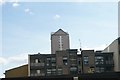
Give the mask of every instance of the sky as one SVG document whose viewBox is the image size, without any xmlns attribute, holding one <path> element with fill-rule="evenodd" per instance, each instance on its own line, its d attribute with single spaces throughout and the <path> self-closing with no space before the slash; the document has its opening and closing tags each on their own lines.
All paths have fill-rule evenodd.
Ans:
<svg viewBox="0 0 120 80">
<path fill-rule="evenodd" d="M 24 1 L 18 2 L 19 1 L 13 2 L 6 2 L 8 1 L 3 2 L 0 6 L 0 12 L 1 10 L 0 17 L 0 45 L 0 77 L 2 76 L 3 78 L 3 73 L 7 70 L 15 67 L 20 65 L 27 64 L 28 60 L 27 61 L 28 54 L 35 54 L 39 52 L 42 54 L 50 54 L 51 50 L 50 37 L 51 32 L 54 32 L 61 28 L 62 29 L 66 32 L 70 33 L 69 34 L 70 40 L 70 48 L 73 49 L 79 49 L 81 45 L 82 49 L 90 49 L 101 50 L 108 46 L 110 43 L 118 37 L 118 4 L 116 0 L 111 0 L 111 2 L 108 2 L 105 0 L 106 2 L 91 2 L 87 2 L 87 0 L 84 2 L 79 2 L 79 0 L 74 1 L 76 2 L 69 1 L 71 2 L 58 2 L 54 2 L 54 0 L 51 0 L 51 2 L 46 2 L 40 1 L 42 2 L 37 2 L 37 0 L 33 2 L 32 1 L 30 2 Z"/>
</svg>

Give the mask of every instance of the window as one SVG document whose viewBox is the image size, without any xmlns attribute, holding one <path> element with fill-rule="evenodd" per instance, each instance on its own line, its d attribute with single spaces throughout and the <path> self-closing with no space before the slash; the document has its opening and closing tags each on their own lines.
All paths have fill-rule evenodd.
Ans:
<svg viewBox="0 0 120 80">
<path fill-rule="evenodd" d="M 104 67 L 96 67 L 96 72 L 99 73 L 104 72 Z"/>
<path fill-rule="evenodd" d="M 40 70 L 37 70 L 37 74 L 40 74 Z"/>
<path fill-rule="evenodd" d="M 62 40 L 62 36 L 59 36 L 59 47 L 61 51 L 63 48 L 63 47 L 62 44 L 63 46 Z"/>
<path fill-rule="evenodd" d="M 81 65 L 81 62 L 79 58 L 78 60 L 78 64 Z"/>
<path fill-rule="evenodd" d="M 35 63 L 40 63 L 42 61 L 39 59 L 35 59 Z"/>
<path fill-rule="evenodd" d="M 50 64 L 53 66 L 56 66 L 56 64 L 54 63 Z"/>
<path fill-rule="evenodd" d="M 51 58 L 51 60 L 55 60 L 55 58 Z"/>
<path fill-rule="evenodd" d="M 52 71 L 56 71 L 56 69 L 52 69 Z"/>
<path fill-rule="evenodd" d="M 62 75 L 62 68 L 58 68 L 58 75 Z"/>
<path fill-rule="evenodd" d="M 47 71 L 51 72 L 51 69 L 47 69 Z"/>
<path fill-rule="evenodd" d="M 48 63 L 45 65 L 49 66 L 51 64 Z"/>
<path fill-rule="evenodd" d="M 88 58 L 88 56 L 84 56 L 83 60 L 84 58 L 84 64 L 87 65 L 89 61 Z"/>
<path fill-rule="evenodd" d="M 76 53 L 69 53 L 70 56 L 76 56 Z"/>
<path fill-rule="evenodd" d="M 95 62 L 96 66 L 98 64 L 104 64 L 104 61 L 102 56 L 96 56 L 95 58 Z"/>
<path fill-rule="evenodd" d="M 51 69 L 47 69 L 47 75 L 51 75 Z"/>
<path fill-rule="evenodd" d="M 56 69 L 52 69 L 52 74 L 55 75 L 56 75 Z"/>
<path fill-rule="evenodd" d="M 69 59 L 72 61 L 76 61 L 78 59 L 74 58 Z"/>
<path fill-rule="evenodd" d="M 70 71 L 77 71 L 77 67 L 72 67 L 71 66 Z"/>
<path fill-rule="evenodd" d="M 39 60 L 37 59 L 35 59 L 35 63 L 38 63 Z"/>
<path fill-rule="evenodd" d="M 68 65 L 67 58 L 68 57 L 63 57 L 63 63 L 64 65 Z"/>
<path fill-rule="evenodd" d="M 70 70 L 70 74 L 77 74 L 78 70 L 77 72 L 77 67 L 71 67 Z"/>
<path fill-rule="evenodd" d="M 113 60 L 111 56 L 107 56 L 103 58 L 105 58 L 105 64 L 112 64 L 113 63 L 112 59 Z"/>
<path fill-rule="evenodd" d="M 54 58 L 51 58 L 51 62 L 56 62 L 56 58 L 52 57 Z"/>
<path fill-rule="evenodd" d="M 52 59 L 51 58 L 47 58 L 48 61 Z"/>
</svg>

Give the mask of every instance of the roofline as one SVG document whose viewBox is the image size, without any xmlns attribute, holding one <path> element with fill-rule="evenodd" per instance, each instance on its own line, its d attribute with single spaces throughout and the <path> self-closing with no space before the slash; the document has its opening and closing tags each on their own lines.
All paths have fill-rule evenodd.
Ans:
<svg viewBox="0 0 120 80">
<path fill-rule="evenodd" d="M 25 64 L 14 68 L 8 69 L 10 70 L 5 70 L 5 72 L 13 70 L 24 66 L 28 66 L 28 64 Z"/>
<path fill-rule="evenodd" d="M 113 42 L 117 41 L 115 40 L 120 40 L 120 37 L 118 37 L 118 38 L 112 41 L 107 47 L 103 49 L 103 51 L 108 48 L 112 43 L 113 45 Z"/>
<path fill-rule="evenodd" d="M 55 32 L 51 32 L 51 36 L 52 35 L 56 34 L 59 30 L 63 31 L 65 34 L 70 35 L 68 33 L 61 29 L 60 29 Z"/>
</svg>

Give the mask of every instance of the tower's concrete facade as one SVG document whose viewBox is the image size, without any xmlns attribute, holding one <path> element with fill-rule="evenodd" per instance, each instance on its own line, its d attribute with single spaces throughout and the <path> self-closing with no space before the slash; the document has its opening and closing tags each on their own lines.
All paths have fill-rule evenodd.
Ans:
<svg viewBox="0 0 120 80">
<path fill-rule="evenodd" d="M 56 51 L 69 49 L 69 35 L 66 31 L 65 33 L 62 29 L 59 29 L 58 31 L 51 33 L 51 53 L 54 54 L 55 54 Z"/>
</svg>

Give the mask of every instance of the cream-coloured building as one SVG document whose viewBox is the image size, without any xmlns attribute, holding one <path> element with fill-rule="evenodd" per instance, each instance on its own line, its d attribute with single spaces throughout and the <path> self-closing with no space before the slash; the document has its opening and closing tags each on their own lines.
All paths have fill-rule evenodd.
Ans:
<svg viewBox="0 0 120 80">
<path fill-rule="evenodd" d="M 69 45 L 69 35 L 66 31 L 65 33 L 62 29 L 57 30 L 59 31 L 53 32 L 51 34 L 51 53 L 54 54 L 55 54 L 56 51 L 69 49 L 70 48 Z"/>
<path fill-rule="evenodd" d="M 103 52 L 115 52 L 113 53 L 114 67 L 114 71 L 120 71 L 120 37 L 118 38 L 112 42 L 109 46 L 104 49 Z"/>
<path fill-rule="evenodd" d="M 4 74 L 5 74 L 5 78 L 9 78 L 22 77 L 28 77 L 28 64 L 24 65 L 21 66 L 17 67 L 16 67 L 12 69 L 6 70 Z"/>
</svg>

